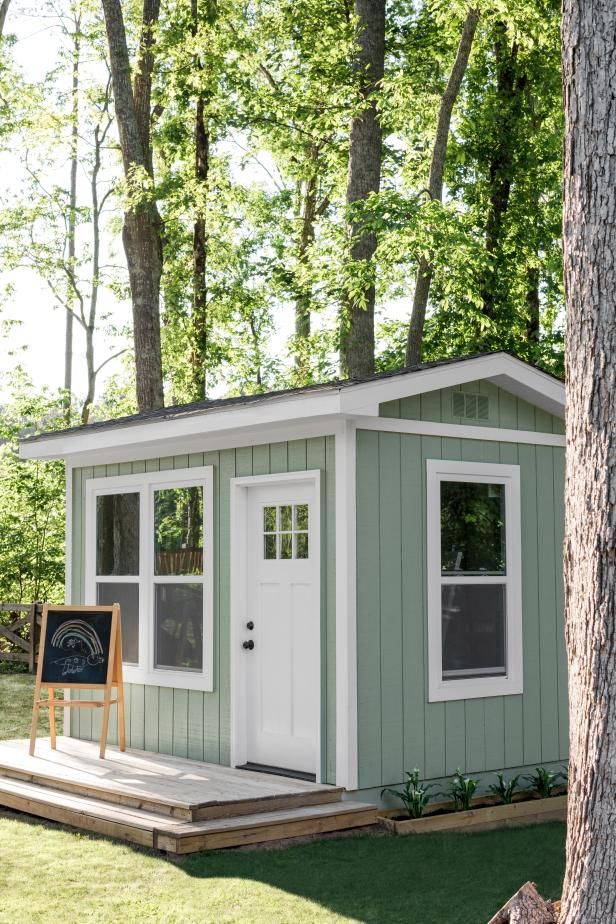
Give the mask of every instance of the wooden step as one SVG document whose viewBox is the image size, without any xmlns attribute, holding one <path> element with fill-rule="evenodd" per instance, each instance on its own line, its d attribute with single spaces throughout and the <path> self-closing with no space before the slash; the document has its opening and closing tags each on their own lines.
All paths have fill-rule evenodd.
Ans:
<svg viewBox="0 0 616 924">
<path fill-rule="evenodd" d="M 221 818 L 190 822 L 166 818 L 157 813 L 51 788 L 5 776 L 0 776 L 0 805 L 12 809 L 74 827 L 145 846 L 179 854 L 184 854 L 207 849 L 217 849 L 347 829 L 376 823 L 376 806 L 347 801 Z"/>
<path fill-rule="evenodd" d="M 131 808 L 142 810 L 185 821 L 195 821 L 339 802 L 344 788 L 252 772 L 142 751 L 127 751 L 122 753 L 110 747 L 106 760 L 100 761 L 93 751 L 93 744 L 60 737 L 57 751 L 51 751 L 46 740 L 37 742 L 37 755 L 33 758 L 28 755 L 27 742 L 0 742 L 0 775 Z"/>
<path fill-rule="evenodd" d="M 158 830 L 155 844 L 159 849 L 178 854 L 240 846 L 344 830 L 377 824 L 377 810 L 376 805 L 349 801 L 342 801 L 336 804 L 327 804 L 266 813 L 257 813 L 253 815 L 177 825 L 173 831 Z"/>
</svg>

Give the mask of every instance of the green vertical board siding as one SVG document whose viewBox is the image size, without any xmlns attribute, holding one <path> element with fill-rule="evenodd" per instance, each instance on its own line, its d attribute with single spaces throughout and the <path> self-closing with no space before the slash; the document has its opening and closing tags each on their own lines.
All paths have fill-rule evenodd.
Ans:
<svg viewBox="0 0 616 924">
<path fill-rule="evenodd" d="M 420 395 L 382 403 L 379 408 L 379 414 L 383 417 L 451 423 L 466 425 L 526 430 L 560 434 L 564 433 L 564 425 L 562 419 L 537 408 L 486 380 L 481 380 Z M 479 394 L 488 398 L 488 419 L 475 418 L 471 419 L 453 415 L 453 394 L 456 392 Z"/>
<path fill-rule="evenodd" d="M 418 767 L 423 778 L 440 779 L 460 769 L 478 774 L 555 762 L 566 757 L 567 689 L 562 617 L 562 556 L 564 451 L 558 448 L 487 441 L 418 436 L 359 430 L 357 434 L 357 533 L 359 788 L 374 791 L 393 782 L 396 765 L 400 782 L 403 771 Z M 442 459 L 520 465 L 521 486 L 524 692 L 518 695 L 429 703 L 427 670 L 426 505 L 426 459 Z M 509 427 L 518 409 L 501 400 L 500 407 L 510 417 L 502 422 Z"/>
<path fill-rule="evenodd" d="M 335 783 L 336 704 L 335 696 L 335 441 L 333 436 L 202 453 L 182 454 L 156 459 L 73 470 L 72 547 L 72 601 L 77 603 L 85 599 L 84 553 L 86 484 L 89 479 L 142 472 L 183 470 L 208 465 L 214 468 L 214 508 L 211 512 L 214 538 L 213 572 L 214 598 L 214 688 L 213 693 L 125 683 L 127 746 L 226 764 L 230 758 L 230 616 L 230 479 L 236 476 L 267 474 L 291 471 L 320 470 L 322 475 L 322 707 L 323 769 L 326 782 Z M 88 709 L 74 709 L 71 715 L 71 735 L 89 739 L 98 737 L 101 716 Z M 117 728 L 113 718 L 109 742 L 117 742 Z M 76 693 L 81 699 L 91 698 L 90 691 L 80 691 Z"/>
</svg>

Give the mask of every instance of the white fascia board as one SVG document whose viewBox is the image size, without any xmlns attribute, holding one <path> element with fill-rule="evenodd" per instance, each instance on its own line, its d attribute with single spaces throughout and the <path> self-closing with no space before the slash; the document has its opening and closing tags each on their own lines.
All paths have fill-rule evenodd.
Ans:
<svg viewBox="0 0 616 924">
<path fill-rule="evenodd" d="M 224 448 L 228 446 L 252 445 L 274 440 L 300 438 L 294 435 L 299 429 L 302 435 L 321 435 L 332 430 L 330 420 L 339 419 L 339 391 L 268 402 L 264 403 L 188 415 L 184 417 L 162 419 L 69 434 L 20 444 L 20 456 L 24 459 L 82 459 L 82 465 L 124 461 Z"/>
<path fill-rule="evenodd" d="M 550 413 L 563 417 L 565 404 L 565 385 L 546 373 L 504 353 L 498 353 L 417 371 L 407 375 L 402 375 L 349 387 L 340 394 L 340 411 L 347 414 L 374 413 L 374 407 L 385 402 L 463 384 L 480 379 L 486 379 Z"/>
</svg>

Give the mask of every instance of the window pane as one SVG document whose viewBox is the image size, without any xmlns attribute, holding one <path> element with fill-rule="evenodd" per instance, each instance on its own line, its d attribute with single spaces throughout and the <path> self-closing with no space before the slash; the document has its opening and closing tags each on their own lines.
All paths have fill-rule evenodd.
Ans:
<svg viewBox="0 0 616 924">
<path fill-rule="evenodd" d="M 443 573 L 474 573 L 505 574 L 505 486 L 500 484 L 491 484 L 442 481 L 441 486 L 441 569 Z"/>
<path fill-rule="evenodd" d="M 277 555 L 276 548 L 276 534 L 269 535 L 264 535 L 264 558 L 269 560 L 276 559 Z"/>
<path fill-rule="evenodd" d="M 308 505 L 306 504 L 295 506 L 295 529 L 302 530 L 308 530 Z"/>
<path fill-rule="evenodd" d="M 190 487 L 157 490 L 154 494 L 155 568 L 155 575 L 197 575 L 203 573 L 203 489 L 199 487 Z"/>
<path fill-rule="evenodd" d="M 296 559 L 308 559 L 308 533 L 296 533 Z"/>
<path fill-rule="evenodd" d="M 275 532 L 277 527 L 276 518 L 276 506 L 269 506 L 264 508 L 264 532 Z"/>
<path fill-rule="evenodd" d="M 503 676 L 506 672 L 505 585 L 473 585 L 469 583 L 442 586 L 442 658 L 443 680 L 459 677 Z"/>
<path fill-rule="evenodd" d="M 96 573 L 101 576 L 118 575 L 139 575 L 139 493 L 129 493 L 98 496 L 96 500 Z"/>
<path fill-rule="evenodd" d="M 292 559 L 292 533 L 284 533 L 280 535 L 280 559 Z"/>
<path fill-rule="evenodd" d="M 284 505 L 279 508 L 280 512 L 280 529 L 285 531 L 292 530 L 292 507 L 289 505 Z"/>
<path fill-rule="evenodd" d="M 203 658 L 203 584 L 155 584 L 155 634 L 156 638 L 155 657 L 155 667 L 165 668 L 202 671 Z"/>
<path fill-rule="evenodd" d="M 137 664 L 139 660 L 139 585 L 130 583 L 97 583 L 97 605 L 108 605 L 119 602 L 121 610 L 122 644 L 123 662 Z"/>
</svg>

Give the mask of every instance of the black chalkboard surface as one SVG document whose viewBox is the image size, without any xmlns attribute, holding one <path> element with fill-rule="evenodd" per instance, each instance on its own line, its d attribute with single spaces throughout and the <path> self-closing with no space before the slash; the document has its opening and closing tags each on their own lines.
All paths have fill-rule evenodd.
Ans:
<svg viewBox="0 0 616 924">
<path fill-rule="evenodd" d="M 39 710 L 46 707 L 49 711 L 50 748 L 56 749 L 55 708 L 90 707 L 103 710 L 99 755 L 102 760 L 105 755 L 111 706 L 117 706 L 118 742 L 121 751 L 125 750 L 125 722 L 123 689 L 121 615 L 119 604 L 99 606 L 68 606 L 45 604 L 43 610 L 36 682 L 35 689 L 29 753 L 35 755 Z M 71 698 L 57 699 L 56 688 L 102 689 L 103 696 L 95 699 Z M 41 689 L 46 689 L 48 698 L 42 698 Z M 111 692 L 115 686 L 115 699 Z"/>
<path fill-rule="evenodd" d="M 107 610 L 99 609 L 95 612 L 75 609 L 70 612 L 55 610 L 50 606 L 47 613 L 47 622 L 45 635 L 43 641 L 41 683 L 62 686 L 77 684 L 105 685 L 107 681 L 113 611 L 111 607 Z"/>
</svg>

